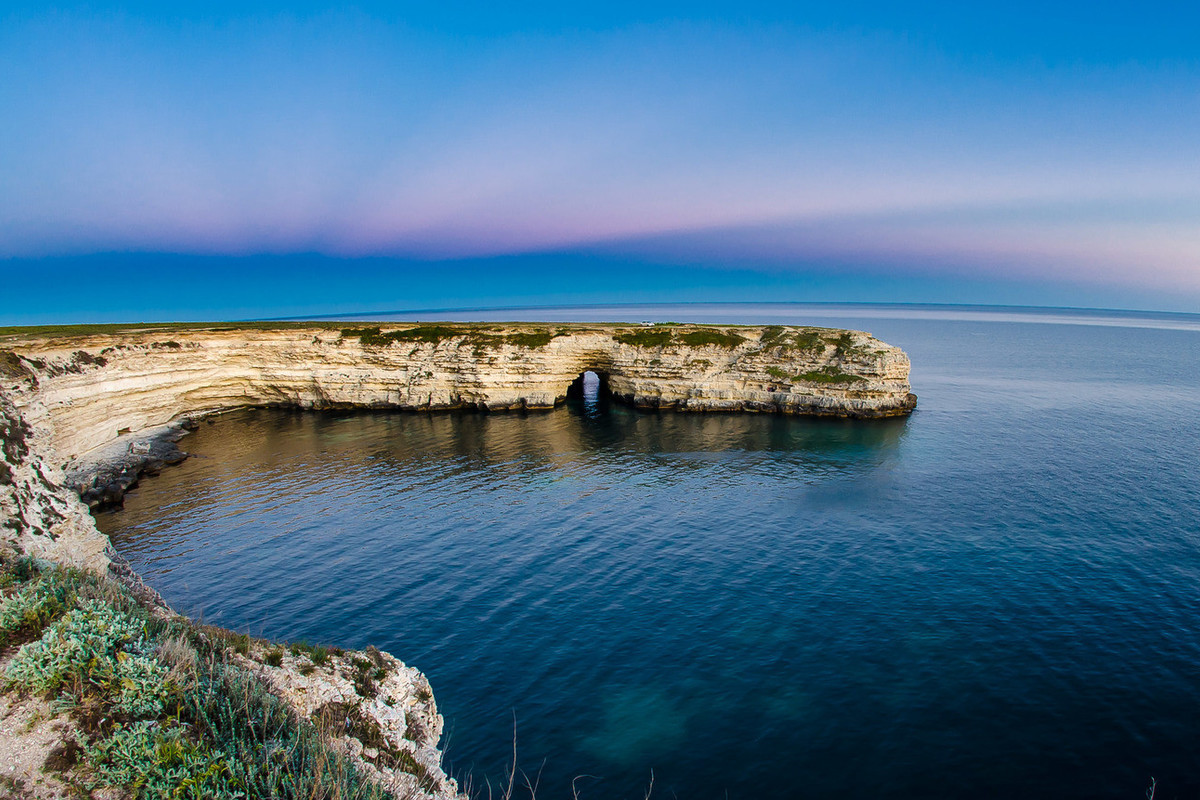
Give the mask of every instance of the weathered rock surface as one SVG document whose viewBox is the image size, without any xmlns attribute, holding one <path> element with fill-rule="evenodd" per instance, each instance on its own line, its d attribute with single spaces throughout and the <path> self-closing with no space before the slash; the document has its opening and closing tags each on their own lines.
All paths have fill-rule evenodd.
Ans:
<svg viewBox="0 0 1200 800">
<path fill-rule="evenodd" d="M 158 428 L 188 415 L 247 405 L 287 405 L 311 408 L 361 407 L 418 410 L 459 409 L 551 409 L 564 400 L 572 383 L 587 369 L 602 375 L 615 398 L 640 407 L 703 411 L 753 411 L 855 417 L 880 417 L 908 414 L 916 403 L 908 384 L 909 360 L 902 351 L 861 332 L 813 328 L 661 326 L 400 326 L 342 331 L 321 327 L 272 330 L 140 330 L 101 335 L 0 340 L 35 378 L 36 388 L 13 396 L 28 425 L 47 431 L 65 466 L 88 459 L 99 447 Z"/>
<path fill-rule="evenodd" d="M 359 766 L 396 796 L 406 798 L 451 798 L 459 795 L 457 782 L 443 773 L 438 745 L 443 729 L 443 719 L 434 702 L 432 691 L 424 675 L 384 652 L 369 648 L 365 651 L 333 652 L 310 648 L 285 649 L 257 643 L 241 661 L 295 709 L 330 734 L 335 744 L 359 762 Z M 271 654 L 279 663 L 271 665 Z"/>
<path fill-rule="evenodd" d="M 27 424 L 7 395 L 6 388 L 0 388 L 0 542 L 28 555 L 104 572 L 110 564 L 108 538 L 96 529 L 93 518 L 75 493 L 66 487 L 63 472 L 46 453 L 54 453 L 48 432 Z"/>
</svg>

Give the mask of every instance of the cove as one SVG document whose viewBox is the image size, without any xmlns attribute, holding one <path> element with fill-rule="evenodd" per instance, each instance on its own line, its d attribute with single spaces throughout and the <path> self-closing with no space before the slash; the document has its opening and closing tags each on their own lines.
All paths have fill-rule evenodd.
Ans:
<svg viewBox="0 0 1200 800">
<path fill-rule="evenodd" d="M 130 493 L 124 510 L 99 514 L 99 524 L 144 578 L 176 606 L 223 625 L 270 636 L 385 648 L 426 671 L 447 719 L 447 766 L 494 782 L 508 759 L 515 714 L 521 767 L 534 774 L 545 759 L 540 796 L 569 796 L 573 777 L 583 797 L 641 797 L 653 771 L 656 796 L 722 797 L 777 796 L 1137 796 L 1152 775 L 1182 797 L 1199 789 L 1193 750 L 1200 709 L 1196 680 L 1200 529 L 1193 511 L 1200 497 L 1193 445 L 1200 437 L 1200 367 L 1194 331 L 1020 321 L 900 319 L 871 321 L 871 329 L 912 354 L 921 407 L 907 420 L 819 420 L 774 416 L 647 413 L 583 397 L 547 414 L 340 414 L 262 410 L 226 415 L 182 442 L 195 456 Z"/>
</svg>

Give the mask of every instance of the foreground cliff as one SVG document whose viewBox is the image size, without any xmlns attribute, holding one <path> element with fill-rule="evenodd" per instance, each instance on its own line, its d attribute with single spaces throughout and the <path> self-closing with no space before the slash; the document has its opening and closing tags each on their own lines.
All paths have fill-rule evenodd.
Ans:
<svg viewBox="0 0 1200 800">
<path fill-rule="evenodd" d="M 31 423 L 22 412 L 36 406 L 40 378 L 12 357 L 0 359 L 0 750 L 7 758 L 0 795 L 7 798 L 176 798 L 317 797 L 371 800 L 454 800 L 463 796 L 442 769 L 439 745 L 443 723 L 424 675 L 372 647 L 363 652 L 263 641 L 193 622 L 174 613 L 121 562 L 66 479 L 49 425 Z"/>
</svg>

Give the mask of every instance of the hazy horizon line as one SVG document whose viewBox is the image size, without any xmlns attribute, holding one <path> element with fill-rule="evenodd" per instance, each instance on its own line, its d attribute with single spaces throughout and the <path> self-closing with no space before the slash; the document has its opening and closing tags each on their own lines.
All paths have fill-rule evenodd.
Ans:
<svg viewBox="0 0 1200 800">
<path fill-rule="evenodd" d="M 855 301 L 699 301 L 613 302 L 459 306 L 426 308 L 412 308 L 346 313 L 268 317 L 252 317 L 235 320 L 214 320 L 229 322 L 331 320 L 355 318 L 359 321 L 373 321 L 367 318 L 373 315 L 388 316 L 419 313 L 444 314 L 463 312 L 494 312 L 498 311 L 596 309 L 612 307 L 621 308 L 671 307 L 680 306 L 819 306 L 828 307 L 851 306 L 855 307 L 949 309 L 1062 311 L 1091 313 L 1152 314 L 1179 317 L 1200 317 L 1200 312 L 1174 311 L 1144 308 L 1126 308 L 1016 304 Z"/>
</svg>

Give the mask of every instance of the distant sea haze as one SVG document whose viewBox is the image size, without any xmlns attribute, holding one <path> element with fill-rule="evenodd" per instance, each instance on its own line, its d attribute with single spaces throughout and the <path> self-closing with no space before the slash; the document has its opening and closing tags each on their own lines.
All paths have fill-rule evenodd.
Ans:
<svg viewBox="0 0 1200 800">
<path fill-rule="evenodd" d="M 863 329 L 908 351 L 919 406 L 910 418 L 856 421 L 741 414 L 646 413 L 615 405 L 595 390 L 545 413 L 340 414 L 262 410 L 227 415 L 182 442 L 195 457 L 142 483 L 120 510 L 99 515 L 118 549 L 171 604 L 218 624 L 275 638 L 382 647 L 426 672 L 448 726 L 448 766 L 481 786 L 506 774 L 516 719 L 519 766 L 541 779 L 539 797 L 571 797 L 573 778 L 581 798 L 642 797 L 653 773 L 654 797 L 1141 798 L 1154 776 L 1159 798 L 1200 796 L 1200 686 L 1195 677 L 1200 658 L 1200 469 L 1200 316 L 1034 309 L 900 306 L 678 304 L 396 313 L 397 319 L 791 323 Z"/>
<path fill-rule="evenodd" d="M 1022 306 L 994 306 L 943 304 L 828 303 L 696 303 L 585 304 L 579 305 L 481 307 L 377 311 L 358 314 L 296 317 L 291 319 L 343 319 L 349 321 L 478 321 L 617 322 L 670 321 L 723 324 L 806 324 L 820 320 L 825 327 L 830 319 L 846 322 L 864 319 L 993 322 L 1011 322 L 1153 328 L 1200 331 L 1200 314 L 1176 312 L 1061 308 Z"/>
</svg>

